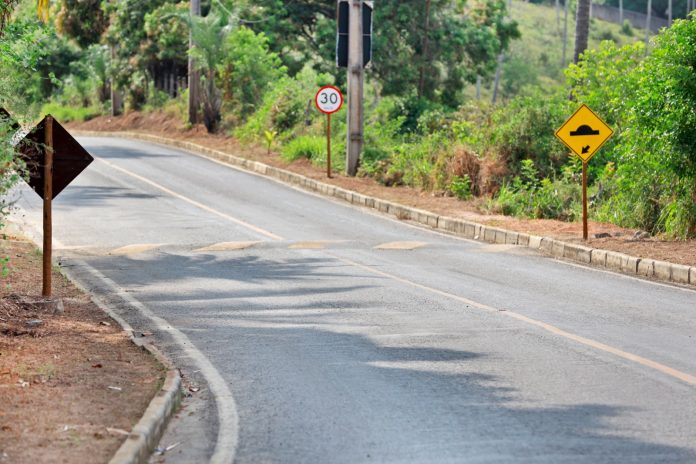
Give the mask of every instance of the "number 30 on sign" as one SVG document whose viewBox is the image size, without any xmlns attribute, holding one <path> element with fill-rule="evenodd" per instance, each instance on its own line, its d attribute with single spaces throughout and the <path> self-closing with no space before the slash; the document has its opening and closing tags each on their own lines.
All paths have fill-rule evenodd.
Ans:
<svg viewBox="0 0 696 464">
<path fill-rule="evenodd" d="M 340 110 L 343 104 L 344 99 L 339 89 L 333 86 L 325 86 L 320 88 L 315 97 L 315 103 L 320 112 L 326 114 L 332 114 Z"/>
</svg>

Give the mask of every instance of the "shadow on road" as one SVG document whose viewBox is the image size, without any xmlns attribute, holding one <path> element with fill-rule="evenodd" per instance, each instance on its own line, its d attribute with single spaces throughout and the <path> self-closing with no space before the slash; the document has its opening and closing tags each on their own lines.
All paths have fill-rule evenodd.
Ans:
<svg viewBox="0 0 696 464">
<path fill-rule="evenodd" d="M 159 253 L 142 257 L 93 257 L 90 262 L 186 334 L 228 381 L 238 405 L 241 426 L 237 462 L 469 462 L 616 463 L 696 462 L 694 449 L 664 444 L 656 441 L 686 442 L 645 420 L 648 408 L 619 406 L 615 404 L 635 404 L 620 391 L 608 394 L 602 388 L 604 401 L 588 402 L 578 389 L 567 393 L 538 377 L 561 368 L 577 376 L 561 355 L 523 361 L 532 364 L 555 358 L 557 365 L 537 366 L 519 379 L 497 365 L 514 367 L 515 354 L 498 345 L 508 336 L 524 337 L 509 331 L 490 339 L 491 353 L 468 350 L 466 332 L 456 333 L 466 319 L 462 310 L 435 308 L 409 294 L 399 294 L 382 279 L 358 273 L 356 269 L 318 254 L 297 255 L 286 251 L 265 250 L 279 255 L 269 258 L 250 253 L 179 255 Z M 448 321 L 442 314 L 448 312 L 457 316 Z M 588 379 L 577 379 L 584 385 L 593 385 Z"/>
</svg>

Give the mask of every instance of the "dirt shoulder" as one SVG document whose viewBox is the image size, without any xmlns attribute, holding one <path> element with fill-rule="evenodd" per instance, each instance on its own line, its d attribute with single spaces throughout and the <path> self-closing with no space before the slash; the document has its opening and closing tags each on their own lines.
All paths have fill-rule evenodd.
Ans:
<svg viewBox="0 0 696 464">
<path fill-rule="evenodd" d="M 131 342 L 126 333 L 85 295 L 60 274 L 54 271 L 53 282 L 54 295 L 64 301 L 64 314 L 54 315 L 33 303 L 40 301 L 41 283 L 41 254 L 31 243 L 15 239 L 0 241 L 0 258 L 9 258 L 9 274 L 1 278 L 0 299 L 0 462 L 25 463 L 91 463 L 108 462 L 137 422 L 162 384 L 166 371 L 151 355 Z"/>
<path fill-rule="evenodd" d="M 148 113 L 132 113 L 117 118 L 101 117 L 83 123 L 67 125 L 72 130 L 112 131 L 129 131 L 145 133 L 180 140 L 184 140 L 301 174 L 305 176 L 375 197 L 444 215 L 520 232 L 549 237 L 582 244 L 582 223 L 570 223 L 554 220 L 534 220 L 487 214 L 479 209 L 482 200 L 463 201 L 450 197 L 440 197 L 408 187 L 386 187 L 369 178 L 352 178 L 338 173 L 331 179 L 326 178 L 324 167 L 316 166 L 305 160 L 289 163 L 283 160 L 274 152 L 269 153 L 263 148 L 244 145 L 228 135 L 209 135 L 201 125 L 187 130 L 183 123 L 173 116 L 160 112 Z M 610 237 L 592 238 L 587 242 L 587 246 L 620 252 L 635 256 L 688 265 L 696 266 L 696 240 L 684 241 L 669 241 L 655 237 L 635 238 L 636 230 L 624 229 L 611 224 L 589 222 L 590 237 L 600 234 L 610 234 Z"/>
</svg>

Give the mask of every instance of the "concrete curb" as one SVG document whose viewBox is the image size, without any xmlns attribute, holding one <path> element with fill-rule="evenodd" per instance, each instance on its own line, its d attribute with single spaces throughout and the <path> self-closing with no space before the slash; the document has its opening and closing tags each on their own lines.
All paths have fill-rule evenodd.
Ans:
<svg viewBox="0 0 696 464">
<path fill-rule="evenodd" d="M 183 396 L 181 375 L 170 360 L 151 343 L 142 343 L 135 336 L 135 331 L 129 324 L 98 297 L 82 286 L 72 274 L 70 269 L 62 268 L 62 272 L 67 276 L 72 283 L 85 293 L 91 296 L 93 302 L 103 311 L 120 325 L 134 344 L 149 352 L 155 359 L 167 369 L 166 377 L 159 391 L 151 401 L 141 418 L 109 462 L 109 464 L 146 464 L 164 432 L 169 421 L 178 409 Z"/>
<path fill-rule="evenodd" d="M 546 237 L 535 236 L 483 225 L 465 220 L 438 215 L 434 213 L 390 202 L 308 178 L 299 174 L 209 148 L 191 142 L 169 139 L 144 133 L 124 132 L 74 131 L 77 136 L 115 137 L 140 140 L 185 150 L 193 154 L 217 161 L 317 193 L 343 200 L 352 204 L 377 210 L 400 220 L 408 220 L 469 239 L 498 244 L 517 245 L 539 250 L 555 258 L 565 259 L 629 275 L 678 284 L 696 286 L 696 267 L 693 267 L 631 256 L 609 250 L 595 249 Z"/>
<path fill-rule="evenodd" d="M 170 360 L 153 345 L 149 343 L 142 343 L 135 337 L 134 330 L 129 324 L 98 297 L 93 294 L 76 279 L 69 268 L 60 269 L 68 279 L 85 294 L 89 295 L 94 303 L 112 319 L 117 322 L 128 335 L 132 343 L 147 351 L 162 365 L 167 369 L 166 377 L 160 390 L 151 401 L 141 418 L 131 431 L 129 435 L 109 462 L 111 464 L 146 464 L 164 432 L 169 421 L 179 407 L 183 395 L 181 375 Z M 35 236 L 16 223 L 7 222 L 5 229 L 11 233 L 28 237 L 35 242 Z"/>
<path fill-rule="evenodd" d="M 145 464 L 159 442 L 170 420 L 176 412 L 181 402 L 182 396 L 182 381 L 180 373 L 171 364 L 152 344 L 142 346 L 168 368 L 164 383 L 160 390 L 151 401 L 143 416 L 133 428 L 130 434 L 112 458 L 109 464 Z"/>
</svg>

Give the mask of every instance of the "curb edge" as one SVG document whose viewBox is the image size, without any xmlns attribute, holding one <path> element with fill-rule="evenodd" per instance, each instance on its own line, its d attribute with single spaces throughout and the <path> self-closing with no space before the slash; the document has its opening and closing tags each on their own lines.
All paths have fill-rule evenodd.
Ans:
<svg viewBox="0 0 696 464">
<path fill-rule="evenodd" d="M 139 343 L 135 336 L 133 328 L 97 296 L 80 284 L 78 280 L 74 278 L 69 268 L 61 268 L 62 271 L 76 287 L 91 297 L 92 301 L 111 318 L 117 322 L 125 332 L 127 332 L 132 343 L 150 353 L 166 370 L 165 379 L 161 387 L 151 400 L 142 416 L 133 427 L 129 435 L 109 461 L 109 464 L 146 464 L 164 432 L 169 422 L 180 406 L 183 395 L 181 374 L 172 361 L 151 343 Z"/>
<path fill-rule="evenodd" d="M 85 287 L 74 276 L 69 268 L 61 268 L 61 272 L 81 291 L 90 297 L 93 303 L 118 324 L 123 331 L 127 333 L 132 343 L 150 353 L 166 370 L 165 379 L 161 388 L 150 401 L 143 415 L 133 427 L 129 435 L 109 461 L 109 464 L 146 464 L 164 432 L 169 421 L 178 409 L 183 396 L 181 375 L 170 359 L 150 343 L 139 343 L 135 336 L 133 327 L 114 311 L 95 294 Z M 27 231 L 23 226 L 14 222 L 8 221 L 4 228 L 23 236 L 36 243 L 32 234 Z"/>
</svg>

